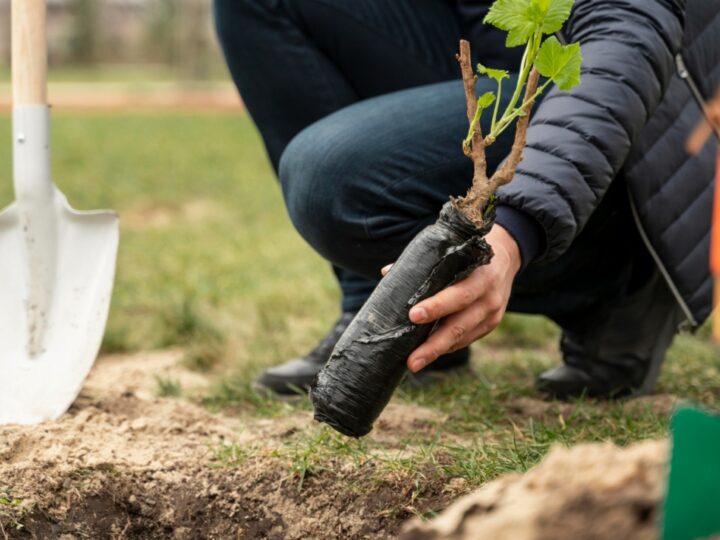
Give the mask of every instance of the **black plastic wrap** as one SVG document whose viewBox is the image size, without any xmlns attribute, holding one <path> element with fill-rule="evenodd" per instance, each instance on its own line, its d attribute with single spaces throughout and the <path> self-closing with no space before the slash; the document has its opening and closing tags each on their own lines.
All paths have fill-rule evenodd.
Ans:
<svg viewBox="0 0 720 540">
<path fill-rule="evenodd" d="M 407 247 L 346 330 L 334 349 L 329 361 L 320 373 L 311 390 L 316 420 L 326 423 L 343 434 L 359 438 L 370 432 L 374 422 L 387 404 L 406 371 L 406 362 L 411 352 L 426 340 L 434 324 L 416 325 L 410 322 L 408 314 L 411 307 L 468 275 L 473 269 L 489 262 L 493 252 L 483 238 L 492 225 L 494 215 L 485 216 L 486 226 L 480 231 L 449 202 L 443 208 L 437 222 L 421 231 Z"/>
</svg>

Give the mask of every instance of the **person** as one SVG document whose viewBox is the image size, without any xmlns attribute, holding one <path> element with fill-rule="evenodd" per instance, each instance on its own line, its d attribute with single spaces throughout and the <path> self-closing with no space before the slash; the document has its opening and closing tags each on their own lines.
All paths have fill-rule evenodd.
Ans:
<svg viewBox="0 0 720 540">
<path fill-rule="evenodd" d="M 540 375 L 538 390 L 557 399 L 579 396 L 610 398 L 641 394 L 652 389 L 666 352 L 681 323 L 697 329 L 711 310 L 711 281 L 708 269 L 709 231 L 715 141 L 709 141 L 696 157 L 685 154 L 685 140 L 703 113 L 696 99 L 710 96 L 720 80 L 720 3 L 709 0 L 577 0 L 560 38 L 583 45 L 582 85 L 568 93 L 551 90 L 534 110 L 523 160 L 512 182 L 498 191 L 497 221 L 487 238 L 496 254 L 490 263 L 409 311 L 412 323 L 441 323 L 407 361 L 410 371 L 455 369 L 468 363 L 468 345 L 493 331 L 507 311 L 545 315 L 561 326 L 563 364 Z M 283 395 L 311 383 L 349 322 L 381 278 L 380 269 L 393 262 L 420 229 L 434 222 L 447 198 L 465 193 L 471 182 L 472 164 L 462 153 L 461 142 L 467 132 L 465 104 L 456 55 L 461 36 L 471 41 L 475 62 L 516 73 L 522 49 L 504 47 L 504 33 L 482 23 L 492 1 L 472 0 L 214 0 L 215 22 L 226 60 L 245 105 L 258 128 L 279 179 L 289 216 L 302 237 L 332 265 L 342 292 L 342 316 L 317 347 L 305 355 L 264 371 L 256 383 Z M 508 132 L 488 149 L 488 167 L 490 174 L 506 157 L 514 134 Z M 494 89 L 494 82 L 480 78 L 478 94 Z"/>
</svg>

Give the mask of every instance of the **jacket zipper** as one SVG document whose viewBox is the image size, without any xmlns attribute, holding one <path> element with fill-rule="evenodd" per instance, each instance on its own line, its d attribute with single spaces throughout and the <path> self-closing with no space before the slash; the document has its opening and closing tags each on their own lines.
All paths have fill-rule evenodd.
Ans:
<svg viewBox="0 0 720 540">
<path fill-rule="evenodd" d="M 650 254 L 683 312 L 687 320 L 679 326 L 682 328 L 689 324 L 691 328 L 695 329 L 699 326 L 692 313 L 671 277 L 658 254 L 652 245 L 648 237 L 640 220 L 639 214 L 628 185 L 628 197 L 630 204 L 632 216 L 644 245 Z"/>
</svg>

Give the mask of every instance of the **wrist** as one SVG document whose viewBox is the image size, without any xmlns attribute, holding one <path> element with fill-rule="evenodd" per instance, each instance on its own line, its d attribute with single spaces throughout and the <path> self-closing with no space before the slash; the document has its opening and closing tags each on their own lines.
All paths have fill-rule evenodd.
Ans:
<svg viewBox="0 0 720 540">
<path fill-rule="evenodd" d="M 534 261 L 544 250 L 545 242 L 545 236 L 542 227 L 529 215 L 513 207 L 503 205 L 499 205 L 496 210 L 496 214 L 495 223 L 505 229 L 514 239 L 519 249 L 521 260 L 521 271 Z"/>
<path fill-rule="evenodd" d="M 522 259 L 519 246 L 514 238 L 503 226 L 496 223 L 488 234 L 486 239 L 493 249 L 495 258 L 500 258 L 514 277 L 519 272 L 522 266 Z"/>
</svg>

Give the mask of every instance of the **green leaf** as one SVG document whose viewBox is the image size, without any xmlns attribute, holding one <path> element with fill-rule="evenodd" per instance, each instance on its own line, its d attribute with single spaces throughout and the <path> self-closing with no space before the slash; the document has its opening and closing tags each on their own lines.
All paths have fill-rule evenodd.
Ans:
<svg viewBox="0 0 720 540">
<path fill-rule="evenodd" d="M 508 32 L 508 36 L 506 42 L 506 47 L 513 47 L 523 45 L 528 42 L 530 38 L 538 27 L 538 22 L 532 18 L 529 12 L 533 0 L 496 0 L 492 5 L 484 20 L 485 23 L 493 25 L 500 29 Z"/>
<path fill-rule="evenodd" d="M 484 20 L 485 24 L 491 24 L 502 30 L 510 31 L 528 22 L 527 15 L 527 9 L 530 4 L 530 0 L 496 0 L 492 5 Z"/>
<path fill-rule="evenodd" d="M 582 55 L 580 45 L 576 43 L 564 46 L 553 36 L 543 43 L 536 59 L 535 66 L 542 76 L 546 77 L 552 80 L 560 90 L 567 91 L 580 84 L 580 70 L 582 62 Z"/>
<path fill-rule="evenodd" d="M 490 78 L 498 82 L 500 82 L 504 79 L 509 77 L 509 73 L 507 70 L 487 68 L 481 64 L 477 64 L 477 72 L 481 75 L 486 75 Z"/>
<path fill-rule="evenodd" d="M 553 34 L 561 30 L 564 24 L 568 19 L 574 4 L 575 0 L 536 0 L 541 6 L 544 12 L 542 30 L 544 34 Z"/>
<path fill-rule="evenodd" d="M 496 0 L 483 21 L 508 32 L 506 46 L 513 47 L 526 44 L 538 29 L 547 35 L 559 31 L 569 16 L 575 0 Z"/>
<path fill-rule="evenodd" d="M 481 96 L 478 100 L 477 104 L 479 109 L 483 110 L 488 108 L 494 104 L 496 98 L 493 92 L 487 92 Z"/>
<path fill-rule="evenodd" d="M 527 23 L 509 31 L 506 41 L 506 47 L 510 48 L 525 45 L 528 43 L 538 27 L 533 23 Z"/>
</svg>

